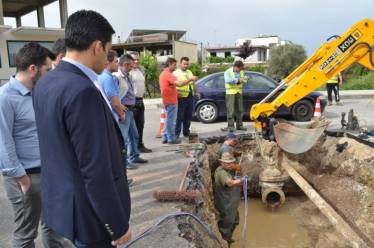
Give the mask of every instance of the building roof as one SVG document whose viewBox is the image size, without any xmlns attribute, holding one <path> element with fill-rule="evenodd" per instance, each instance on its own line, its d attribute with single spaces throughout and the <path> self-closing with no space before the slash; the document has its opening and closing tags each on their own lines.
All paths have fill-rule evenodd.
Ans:
<svg viewBox="0 0 374 248">
<path fill-rule="evenodd" d="M 176 40 L 178 40 L 186 34 L 186 31 L 182 30 L 163 30 L 145 29 L 133 29 L 130 33 L 129 37 L 132 36 L 140 36 L 154 34 L 160 33 L 164 33 L 174 35 L 172 34 L 176 35 Z"/>
<path fill-rule="evenodd" d="M 60 28 L 52 28 L 36 27 L 32 27 L 22 26 L 14 29 L 13 28 L 11 32 L 15 34 L 19 34 L 32 36 L 49 35 L 59 36 L 59 37 L 63 38 L 65 33 L 65 30 Z"/>
<path fill-rule="evenodd" d="M 3 8 L 3 16 L 6 17 L 17 17 L 25 15 L 33 11 L 37 10 L 38 7 L 41 7 L 49 4 L 58 0 L 6 0 L 2 0 Z"/>
<path fill-rule="evenodd" d="M 236 51 L 240 49 L 240 47 L 236 46 L 228 46 L 224 47 L 209 47 L 205 49 L 208 51 Z M 257 48 L 269 48 L 266 46 L 261 45 L 257 46 L 253 46 L 252 44 L 252 47 Z"/>
</svg>

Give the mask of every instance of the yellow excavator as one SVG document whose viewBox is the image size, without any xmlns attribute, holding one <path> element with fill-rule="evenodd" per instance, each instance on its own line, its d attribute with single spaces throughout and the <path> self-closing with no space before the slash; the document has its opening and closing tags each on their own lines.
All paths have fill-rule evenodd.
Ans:
<svg viewBox="0 0 374 248">
<path fill-rule="evenodd" d="M 341 36 L 336 35 L 329 38 L 326 43 L 322 44 L 313 55 L 297 68 L 288 76 L 282 80 L 278 87 L 262 100 L 260 103 L 253 105 L 250 111 L 250 117 L 255 123 L 255 129 L 259 132 L 264 139 L 275 140 L 282 149 L 290 153 L 299 154 L 307 151 L 312 148 L 327 127 L 328 122 L 316 122 L 312 125 L 306 128 L 298 127 L 287 122 L 282 122 L 270 117 L 279 107 L 284 106 L 289 107 L 310 93 L 326 83 L 330 78 L 346 69 L 354 63 L 358 63 L 373 71 L 374 71 L 374 21 L 370 19 L 366 18 L 352 26 Z M 280 90 L 284 90 L 277 97 L 273 98 Z"/>
</svg>

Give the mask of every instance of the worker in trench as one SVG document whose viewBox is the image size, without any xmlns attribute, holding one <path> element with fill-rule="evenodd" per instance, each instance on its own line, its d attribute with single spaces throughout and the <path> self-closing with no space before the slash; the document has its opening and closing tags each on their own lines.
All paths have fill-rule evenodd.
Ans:
<svg viewBox="0 0 374 248">
<path fill-rule="evenodd" d="M 238 143 L 237 137 L 233 132 L 229 132 L 226 139 L 220 148 L 219 153 L 220 158 L 222 155 L 223 154 L 227 152 L 237 159 L 241 156 L 241 152 L 235 150 L 236 146 Z"/>
<path fill-rule="evenodd" d="M 239 214 L 238 209 L 240 201 L 240 195 L 241 191 L 242 179 L 236 179 L 235 175 L 236 169 L 236 160 L 234 156 L 228 152 L 224 152 L 220 160 L 220 166 L 216 170 L 214 176 L 214 180 L 215 206 L 219 213 L 218 227 L 222 236 L 229 244 L 229 245 L 233 243 L 232 235 L 236 227 L 239 223 Z"/>
</svg>

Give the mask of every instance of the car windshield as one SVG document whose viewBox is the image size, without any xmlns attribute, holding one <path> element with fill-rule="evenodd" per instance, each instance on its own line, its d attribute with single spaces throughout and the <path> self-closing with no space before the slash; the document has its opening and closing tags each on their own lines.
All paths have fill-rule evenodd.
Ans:
<svg viewBox="0 0 374 248">
<path fill-rule="evenodd" d="M 266 89 L 272 89 L 276 88 L 277 85 L 276 82 L 260 74 L 254 73 L 246 73 L 246 75 L 248 78 L 248 89 Z"/>
</svg>

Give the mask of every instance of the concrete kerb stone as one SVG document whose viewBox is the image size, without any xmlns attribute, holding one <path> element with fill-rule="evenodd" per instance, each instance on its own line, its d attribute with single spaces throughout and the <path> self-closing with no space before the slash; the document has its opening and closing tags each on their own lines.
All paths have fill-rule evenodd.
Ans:
<svg viewBox="0 0 374 248">
<path fill-rule="evenodd" d="M 374 98 L 374 90 L 341 90 L 339 93 L 342 100 L 347 99 L 353 99 L 370 98 Z M 327 99 L 327 92 L 325 91 L 317 91 L 320 93 Z"/>
<path fill-rule="evenodd" d="M 342 100 L 347 99 L 351 99 L 370 98 L 374 98 L 374 90 L 345 90 L 347 91 L 341 90 L 340 93 Z M 160 98 L 157 98 L 153 99 L 144 99 L 145 110 L 146 109 L 157 109 L 162 107 L 162 99 Z M 327 98 L 327 92 L 325 91 L 317 91 L 320 93 L 325 97 Z"/>
</svg>

